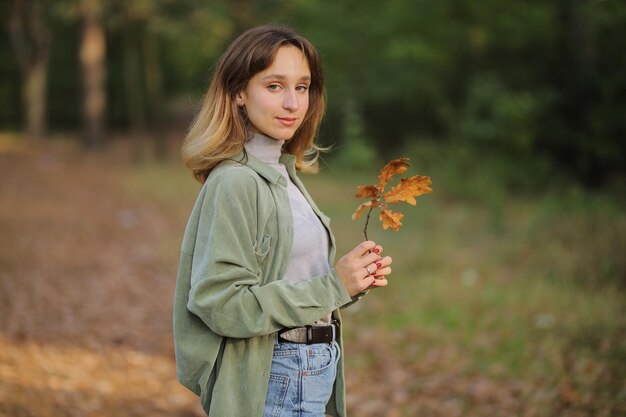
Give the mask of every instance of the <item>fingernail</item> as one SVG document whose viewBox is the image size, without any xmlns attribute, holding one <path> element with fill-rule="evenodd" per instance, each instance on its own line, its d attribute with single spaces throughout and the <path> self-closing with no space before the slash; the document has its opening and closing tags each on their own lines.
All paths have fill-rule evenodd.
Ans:
<svg viewBox="0 0 626 417">
<path fill-rule="evenodd" d="M 379 248 L 374 248 L 373 252 L 377 254 L 381 251 L 380 250 Z"/>
<path fill-rule="evenodd" d="M 382 263 L 380 262 L 376 262 L 376 266 L 377 268 L 381 268 L 382 267 Z"/>
</svg>

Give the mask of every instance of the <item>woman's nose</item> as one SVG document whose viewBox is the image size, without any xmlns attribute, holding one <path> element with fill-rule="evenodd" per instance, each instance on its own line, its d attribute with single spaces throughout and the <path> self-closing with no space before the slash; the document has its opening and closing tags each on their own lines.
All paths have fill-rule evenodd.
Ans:
<svg viewBox="0 0 626 417">
<path fill-rule="evenodd" d="M 288 110 L 293 111 L 297 110 L 299 106 L 298 99 L 295 91 L 290 90 L 286 89 L 284 98 L 283 103 L 283 107 Z"/>
</svg>

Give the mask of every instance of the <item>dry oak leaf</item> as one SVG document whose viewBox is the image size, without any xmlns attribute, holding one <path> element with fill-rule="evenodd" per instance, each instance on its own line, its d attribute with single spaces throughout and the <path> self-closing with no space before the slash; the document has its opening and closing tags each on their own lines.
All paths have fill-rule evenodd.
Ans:
<svg viewBox="0 0 626 417">
<path fill-rule="evenodd" d="M 394 212 L 390 210 L 386 209 L 382 209 L 379 218 L 382 224 L 383 230 L 390 228 L 395 231 L 398 231 L 402 225 L 401 220 L 404 216 L 402 213 Z"/>
<path fill-rule="evenodd" d="M 410 165 L 408 162 L 408 158 L 401 158 L 390 161 L 382 170 L 378 177 L 379 183 L 380 185 L 378 189 L 382 191 L 394 175 L 399 174 L 405 173 Z"/>
<path fill-rule="evenodd" d="M 371 211 L 375 208 L 380 208 L 379 218 L 384 230 L 390 228 L 395 231 L 398 231 L 402 225 L 401 220 L 404 216 L 403 214 L 389 210 L 387 205 L 402 202 L 406 202 L 412 205 L 416 205 L 415 197 L 432 192 L 430 177 L 417 175 L 409 178 L 401 179 L 399 183 L 386 192 L 385 189 L 394 176 L 406 172 L 410 165 L 407 158 L 399 158 L 393 160 L 383 167 L 378 177 L 379 183 L 365 186 L 361 185 L 357 186 L 356 198 L 366 198 L 370 200 L 361 204 L 352 216 L 353 220 L 360 218 L 365 211 L 367 211 L 367 220 L 365 224 L 364 235 L 367 240 L 367 229 L 369 222 Z"/>
<path fill-rule="evenodd" d="M 352 215 L 352 219 L 355 220 L 359 218 L 360 218 L 364 211 L 369 209 L 378 207 L 379 205 L 378 201 L 374 200 L 372 201 L 368 201 L 364 203 L 363 203 L 357 208 L 356 212 Z"/>
<path fill-rule="evenodd" d="M 385 193 L 383 197 L 386 202 L 390 204 L 395 204 L 402 201 L 406 202 L 412 205 L 416 205 L 415 197 L 432 192 L 432 190 L 429 186 L 432 182 L 428 176 L 422 176 L 416 175 L 416 176 L 401 179 L 400 182 L 389 191 Z"/>
<path fill-rule="evenodd" d="M 380 191 L 378 187 L 374 185 L 370 185 L 366 186 L 359 185 L 358 187 L 357 185 L 357 193 L 354 198 L 377 198 Z"/>
</svg>

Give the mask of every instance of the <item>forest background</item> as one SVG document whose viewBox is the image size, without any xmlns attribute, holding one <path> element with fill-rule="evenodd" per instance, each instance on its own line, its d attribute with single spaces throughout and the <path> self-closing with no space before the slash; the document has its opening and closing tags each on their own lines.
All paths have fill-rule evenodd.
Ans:
<svg viewBox="0 0 626 417">
<path fill-rule="evenodd" d="M 198 188 L 180 162 L 179 147 L 208 82 L 218 56 L 233 37 L 258 23 L 284 23 L 294 26 L 319 48 L 326 72 L 328 109 L 318 140 L 334 150 L 323 157 L 321 174 L 304 179 L 321 208 L 332 216 L 341 254 L 361 239 L 362 224 L 349 219 L 359 202 L 352 198 L 356 184 L 371 184 L 385 161 L 402 156 L 411 158 L 411 173 L 432 176 L 434 193 L 419 199 L 416 208 L 403 208 L 405 226 L 399 233 L 369 230 L 395 259 L 392 285 L 345 312 L 349 407 L 358 416 L 470 415 L 605 416 L 626 414 L 626 313 L 623 300 L 626 289 L 626 116 L 626 3 L 614 0 L 467 0 L 409 1 L 215 0 L 207 3 L 185 0 L 7 0 L 0 5 L 0 389 L 0 415 L 198 415 L 196 401 L 175 384 L 170 333 L 170 309 L 180 238 Z"/>
</svg>

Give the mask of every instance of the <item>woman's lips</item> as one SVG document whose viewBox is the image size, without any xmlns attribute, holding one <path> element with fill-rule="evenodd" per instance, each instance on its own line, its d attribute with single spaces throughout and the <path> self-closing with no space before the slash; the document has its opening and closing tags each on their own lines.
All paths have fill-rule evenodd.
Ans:
<svg viewBox="0 0 626 417">
<path fill-rule="evenodd" d="M 289 127 L 293 126 L 296 123 L 297 119 L 298 118 L 291 118 L 289 117 L 281 118 L 279 116 L 278 121 L 283 125 Z"/>
</svg>

